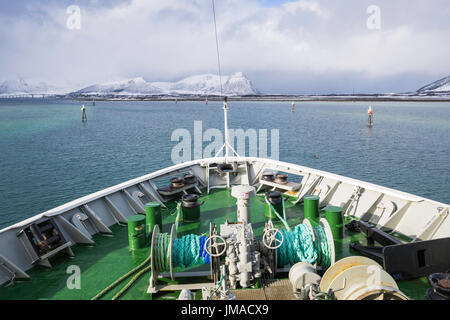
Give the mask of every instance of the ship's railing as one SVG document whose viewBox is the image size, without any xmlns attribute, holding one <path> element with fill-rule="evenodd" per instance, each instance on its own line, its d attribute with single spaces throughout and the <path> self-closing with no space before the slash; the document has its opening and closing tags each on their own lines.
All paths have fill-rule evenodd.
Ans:
<svg viewBox="0 0 450 320">
<path fill-rule="evenodd" d="M 381 228 L 388 229 L 414 240 L 427 240 L 450 236 L 449 205 L 388 188 L 358 180 L 294 164 L 275 160 L 249 157 L 228 157 L 228 162 L 235 162 L 247 169 L 238 171 L 232 179 L 227 181 L 225 176 L 209 169 L 211 164 L 225 162 L 223 157 L 196 160 L 168 167 L 85 196 L 62 205 L 0 230 L 0 261 L 7 261 L 6 268 L 0 268 L 0 284 L 11 279 L 13 274 L 23 274 L 34 265 L 16 234 L 25 227 L 42 219 L 53 219 L 65 237 L 72 243 L 93 243 L 92 236 L 97 233 L 110 233 L 109 226 L 120 223 L 125 223 L 128 216 L 143 212 L 143 202 L 148 201 L 163 201 L 158 192 L 155 180 L 188 172 L 193 173 L 204 187 L 208 185 L 212 188 L 238 184 L 258 185 L 261 174 L 266 170 L 277 171 L 299 177 L 300 188 L 291 201 L 299 204 L 305 194 L 317 194 L 320 198 L 320 206 L 333 205 L 342 206 L 346 215 L 370 222 Z M 85 217 L 81 222 L 76 220 L 76 216 Z"/>
</svg>

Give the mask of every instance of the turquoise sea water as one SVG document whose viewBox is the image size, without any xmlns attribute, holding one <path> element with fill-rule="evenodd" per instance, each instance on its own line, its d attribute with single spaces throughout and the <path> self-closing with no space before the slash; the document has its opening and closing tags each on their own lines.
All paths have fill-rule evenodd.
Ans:
<svg viewBox="0 0 450 320">
<path fill-rule="evenodd" d="M 97 102 L 95 107 L 86 102 L 88 122 L 81 123 L 81 103 L 62 100 L 29 100 L 0 100 L 0 228 L 6 226 L 88 194 L 171 165 L 171 151 L 178 142 L 171 141 L 172 131 L 178 128 L 186 128 L 193 136 L 194 120 L 203 120 L 203 130 L 210 128 L 223 129 L 223 112 L 219 102 L 162 102 Z M 229 102 L 229 127 L 247 129 L 279 129 L 280 160 L 294 163 L 359 179 L 450 204 L 450 103 L 372 102 L 375 126 L 370 129 L 366 127 L 368 102 L 300 102 L 296 104 L 296 111 L 292 114 L 289 102 Z"/>
</svg>

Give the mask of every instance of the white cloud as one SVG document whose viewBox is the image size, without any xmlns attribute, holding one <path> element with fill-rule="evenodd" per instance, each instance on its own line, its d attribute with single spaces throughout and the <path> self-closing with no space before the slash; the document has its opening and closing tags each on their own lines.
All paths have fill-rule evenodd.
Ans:
<svg viewBox="0 0 450 320">
<path fill-rule="evenodd" d="M 325 18 L 329 16 L 329 13 L 322 8 L 320 4 L 316 1 L 297 0 L 299 1 L 297 1 L 284 3 L 282 7 L 284 11 L 291 14 L 295 14 L 299 11 L 309 11 L 316 14 L 321 17 Z"/>
<path fill-rule="evenodd" d="M 449 23 L 440 24 L 440 29 L 430 22 L 444 21 L 442 15 L 449 10 L 450 4 L 437 0 L 442 7 L 424 6 L 414 1 L 391 4 L 387 1 L 378 1 L 382 11 L 382 27 L 380 31 L 367 30 L 366 25 L 366 8 L 371 3 L 363 4 L 358 0 L 352 0 L 340 5 L 334 2 L 301 0 L 284 3 L 276 7 L 264 7 L 254 0 L 216 0 L 217 25 L 224 73 L 239 71 L 263 74 L 273 72 L 324 75 L 338 72 L 359 73 L 369 77 L 382 77 L 405 73 L 422 73 L 439 74 L 450 69 Z M 162 1 L 135 0 L 108 7 L 100 7 L 94 1 L 81 7 L 82 19 L 81 30 L 67 30 L 65 8 L 55 3 L 51 5 L 30 4 L 26 13 L 17 17 L 0 17 L 0 39 L 2 46 L 0 53 L 0 74 L 5 78 L 12 74 L 20 74 L 25 77 L 62 82 L 89 83 L 130 77 L 143 76 L 148 80 L 171 80 L 195 73 L 213 72 L 217 71 L 213 21 L 210 1 L 193 0 L 189 1 L 166 0 Z M 408 3 L 409 15 L 402 11 Z"/>
</svg>

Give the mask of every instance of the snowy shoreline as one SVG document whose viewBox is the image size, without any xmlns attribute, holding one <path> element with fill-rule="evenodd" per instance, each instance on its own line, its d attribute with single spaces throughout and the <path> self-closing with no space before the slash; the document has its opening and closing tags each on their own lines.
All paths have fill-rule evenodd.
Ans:
<svg viewBox="0 0 450 320">
<path fill-rule="evenodd" d="M 272 95 L 238 96 L 228 96 L 228 100 L 233 101 L 262 101 L 295 102 L 348 102 L 366 101 L 383 102 L 450 102 L 450 95 L 435 96 L 405 95 L 377 95 L 316 95 L 312 96 L 306 95 Z M 67 100 L 87 102 L 112 101 L 171 101 L 175 102 L 190 101 L 199 101 L 203 102 L 222 101 L 223 97 L 219 96 L 188 95 L 190 96 L 139 96 L 135 95 L 119 96 L 90 96 L 52 95 L 0 95 L 0 100 L 13 99 L 11 100 L 34 99 L 48 99 Z"/>
<path fill-rule="evenodd" d="M 228 76 L 219 76 L 212 74 L 194 75 L 175 82 L 148 82 L 141 77 L 92 85 L 78 90 L 63 89 L 43 83 L 34 86 L 21 78 L 4 82 L 0 87 L 0 98 L 58 98 L 79 100 L 138 101 L 169 101 L 173 100 L 186 101 L 216 100 L 225 95 L 233 100 L 252 101 L 384 101 L 429 101 L 445 102 L 450 101 L 450 77 L 446 77 L 425 86 L 416 91 L 396 93 L 391 92 L 379 93 L 365 93 L 351 94 L 341 93 L 319 94 L 286 94 L 262 93 L 255 88 L 250 80 L 241 72 L 237 72 Z"/>
</svg>

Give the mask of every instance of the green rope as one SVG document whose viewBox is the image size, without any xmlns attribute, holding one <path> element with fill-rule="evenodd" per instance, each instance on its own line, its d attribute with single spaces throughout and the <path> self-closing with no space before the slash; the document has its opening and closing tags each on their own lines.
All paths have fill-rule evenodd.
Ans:
<svg viewBox="0 0 450 320">
<path fill-rule="evenodd" d="M 178 231 L 179 222 L 181 218 L 182 212 L 181 207 L 181 203 L 180 201 L 177 205 L 176 211 L 177 211 L 176 215 L 175 224 L 175 229 Z"/>
<path fill-rule="evenodd" d="M 320 226 L 313 227 L 314 235 L 317 240 L 315 241 L 316 249 L 319 253 L 318 257 L 317 264 L 324 267 L 329 267 L 331 264 L 331 251 L 324 227 Z"/>
<path fill-rule="evenodd" d="M 287 220 L 285 205 L 285 200 L 282 196 L 281 199 L 282 197 L 282 202 L 283 218 L 286 222 Z"/>
<path fill-rule="evenodd" d="M 123 287 L 117 294 L 112 297 L 112 300 L 115 300 L 119 298 L 132 284 L 142 275 L 151 269 L 151 267 L 150 265 L 143 269 L 139 272 Z"/>
<path fill-rule="evenodd" d="M 170 256 L 168 253 L 168 249 L 170 245 L 169 240 L 169 234 L 165 233 L 159 233 L 161 234 L 156 234 L 155 239 L 155 253 L 154 260 L 155 272 L 162 272 L 170 270 Z"/>
<path fill-rule="evenodd" d="M 138 271 L 150 262 L 151 257 L 150 256 L 146 258 L 144 262 L 143 262 L 138 266 L 133 269 L 124 275 L 102 290 L 95 296 L 90 300 L 96 300 L 100 298 L 115 287 L 120 283 L 136 272 Z"/>
<path fill-rule="evenodd" d="M 283 214 L 284 218 L 282 218 L 278 212 L 277 212 L 268 199 L 266 195 L 265 200 L 266 202 L 270 207 L 276 215 L 281 222 L 282 220 L 282 222 L 287 230 L 288 230 L 290 233 L 291 229 L 288 223 L 287 224 L 285 208 L 284 204 L 284 200 L 282 197 L 283 210 Z"/>
<path fill-rule="evenodd" d="M 329 267 L 331 260 L 331 252 L 324 228 L 321 226 L 313 227 L 315 242 L 313 239 L 313 235 L 307 225 L 303 224 L 299 224 L 291 231 L 281 229 L 284 239 L 282 245 L 277 250 L 278 266 L 293 265 L 298 262 L 316 263 L 323 267 Z M 276 237 L 281 240 L 280 236 Z"/>
<path fill-rule="evenodd" d="M 331 252 L 324 228 L 320 226 L 313 227 L 314 238 L 310 230 L 306 225 L 302 224 L 297 225 L 293 230 L 288 225 L 286 216 L 285 201 L 282 196 L 283 218 L 272 205 L 265 195 L 265 201 L 284 225 L 286 229 L 280 230 L 283 234 L 284 238 L 283 244 L 277 249 L 278 259 L 278 266 L 292 265 L 298 262 L 316 263 L 321 266 L 328 267 L 331 262 Z M 313 238 L 317 239 L 314 242 Z M 280 237 L 276 237 L 280 240 Z"/>
<path fill-rule="evenodd" d="M 156 234 L 155 241 L 156 245 L 155 250 L 155 269 L 159 270 L 170 271 L 170 256 L 168 252 L 170 244 L 170 239 L 169 234 L 165 233 L 161 234 Z M 116 300 L 142 275 L 151 269 L 151 264 L 136 274 L 115 296 L 113 296 L 112 300 Z"/>
<path fill-rule="evenodd" d="M 201 256 L 200 245 L 200 240 L 201 236 L 191 235 L 190 235 L 174 240 L 173 257 L 174 255 L 174 266 L 187 269 L 205 263 L 205 259 Z M 99 299 L 129 277 L 135 275 L 131 279 L 112 299 L 114 300 L 118 298 L 143 274 L 150 270 L 151 266 L 144 267 L 151 262 L 151 256 L 149 255 L 141 264 L 119 278 L 102 290 L 90 300 L 95 300 Z M 170 256 L 168 252 L 170 244 L 169 234 L 166 233 L 156 234 L 155 241 L 155 254 L 154 258 L 155 272 L 170 272 Z M 175 222 L 176 229 L 178 229 L 178 225 L 182 214 L 181 203 L 178 203 L 176 209 L 168 213 L 171 215 L 177 214 Z"/>
<path fill-rule="evenodd" d="M 175 239 L 173 245 L 173 262 L 174 268 L 185 269 L 189 269 L 206 263 L 204 257 L 203 249 L 200 244 L 202 236 L 190 234 L 178 239 Z M 155 270 L 153 270 L 155 273 L 170 272 L 170 261 L 169 248 L 171 244 L 170 241 L 170 237 L 168 233 L 160 233 L 155 235 L 154 246 L 155 244 L 155 253 L 153 259 Z M 122 276 L 97 294 L 91 300 L 96 300 L 100 298 L 110 291 L 126 279 L 133 275 L 134 275 L 130 280 L 117 294 L 113 296 L 113 300 L 117 299 L 142 275 L 151 269 L 151 265 L 147 265 L 151 262 L 151 257 L 149 256 L 138 266 Z"/>
<path fill-rule="evenodd" d="M 224 278 L 224 277 L 223 273 L 220 280 L 218 283 L 217 287 L 213 293 L 208 297 L 208 300 L 212 300 L 211 299 L 217 292 L 220 288 L 221 285 Z"/>
</svg>

